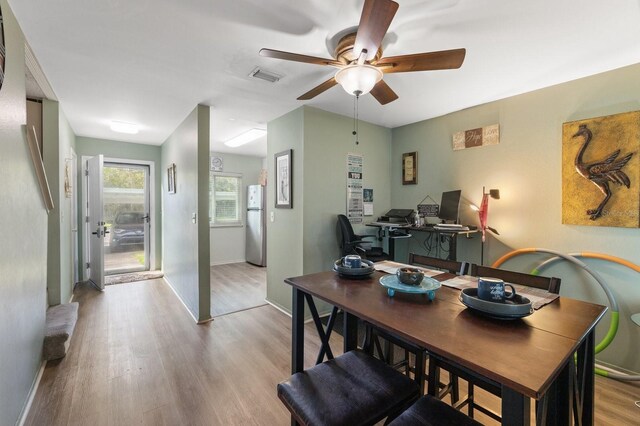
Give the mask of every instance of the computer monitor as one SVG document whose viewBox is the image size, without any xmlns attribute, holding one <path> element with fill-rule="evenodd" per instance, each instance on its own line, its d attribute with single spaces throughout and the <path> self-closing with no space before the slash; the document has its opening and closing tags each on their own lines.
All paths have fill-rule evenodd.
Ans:
<svg viewBox="0 0 640 426">
<path fill-rule="evenodd" d="M 446 222 L 450 221 L 454 223 L 457 223 L 459 215 L 459 206 L 461 195 L 461 190 L 451 191 L 443 192 L 438 216 L 441 220 Z"/>
</svg>

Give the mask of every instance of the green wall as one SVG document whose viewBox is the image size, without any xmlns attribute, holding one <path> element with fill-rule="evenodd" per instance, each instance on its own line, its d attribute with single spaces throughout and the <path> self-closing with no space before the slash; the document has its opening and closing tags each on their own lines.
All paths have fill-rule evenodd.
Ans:
<svg viewBox="0 0 640 426">
<path fill-rule="evenodd" d="M 353 134 L 353 119 L 310 107 L 302 107 L 268 123 L 268 183 L 267 211 L 275 213 L 275 223 L 268 222 L 267 231 L 267 300 L 290 313 L 291 307 L 291 288 L 283 282 L 284 278 L 330 269 L 334 260 L 340 256 L 336 232 L 337 214 L 346 212 L 346 153 L 359 153 L 364 155 L 363 183 L 365 187 L 374 189 L 374 215 L 371 219 L 388 210 L 390 205 L 390 166 L 388 158 L 391 151 L 391 130 L 364 122 L 359 123 L 359 145 L 355 144 Z M 278 152 L 293 148 L 293 209 L 274 209 L 274 155 Z M 355 228 L 356 233 L 376 233 L 373 229 L 358 224 Z M 327 305 L 318 306 L 320 311 L 327 311 Z"/>
<path fill-rule="evenodd" d="M 154 207 L 155 211 L 154 221 L 155 255 L 155 265 L 151 265 L 151 269 L 160 269 L 162 260 L 161 246 L 162 242 L 161 211 L 161 184 L 166 172 L 161 166 L 160 160 L 161 156 L 161 147 L 157 146 L 91 138 L 77 136 L 76 141 L 76 152 L 78 160 L 78 184 L 81 195 L 86 180 L 80 175 L 83 169 L 82 164 L 82 156 L 90 157 L 101 154 L 108 158 L 145 161 L 153 162 L 155 171 L 155 203 Z M 85 214 L 84 209 L 79 205 L 78 215 L 79 247 L 82 247 L 84 240 L 84 225 L 83 221 Z M 79 250 L 79 264 L 81 269 L 85 262 L 83 250 Z M 81 205 L 81 197 L 79 196 L 78 201 Z M 82 277 L 82 269 L 79 276 Z"/>
<path fill-rule="evenodd" d="M 354 142 L 353 129 L 353 119 L 314 108 L 306 107 L 304 121 L 304 142 L 305 146 L 304 169 L 304 190 L 305 194 L 303 216 L 304 251 L 303 256 L 305 273 L 332 269 L 334 261 L 340 257 L 336 231 L 337 214 L 346 214 L 346 183 L 347 179 L 346 162 L 348 153 L 363 154 L 363 186 L 374 190 L 374 215 L 364 218 L 365 222 L 370 222 L 390 209 L 390 180 L 391 168 L 389 160 L 391 149 L 391 129 L 361 121 L 358 125 L 358 146 Z M 353 225 L 356 234 L 375 234 L 378 229 L 357 224 Z"/>
<path fill-rule="evenodd" d="M 161 170 L 165 171 L 172 163 L 176 163 L 176 194 L 168 194 L 166 186 L 166 179 L 162 179 L 162 255 L 165 278 L 183 301 L 198 322 L 210 320 L 209 254 L 210 250 L 208 213 L 208 199 L 210 120 L 210 107 L 198 105 L 161 146 Z M 194 214 L 197 219 L 192 220 Z"/>
<path fill-rule="evenodd" d="M 0 346 L 0 425 L 15 425 L 19 419 L 40 366 L 45 323 L 47 270 L 47 215 L 26 141 L 26 107 L 24 49 L 24 37 L 6 0 L 0 0 L 4 25 L 4 33 L 7 53 L 4 83 L 0 91 L 0 179 L 4 182 L 0 199 L 0 222 L 2 229 L 2 243 L 0 247 L 0 335 L 2 339 Z"/>
<path fill-rule="evenodd" d="M 49 305 L 55 305 L 69 302 L 73 291 L 74 281 L 72 258 L 72 222 L 72 198 L 66 198 L 64 189 L 66 160 L 72 158 L 72 150 L 75 146 L 75 136 L 58 102 L 44 99 L 42 104 L 43 154 L 45 167 L 50 188 L 54 203 L 54 209 L 49 213 L 48 222 L 48 275 L 47 284 Z"/>
<path fill-rule="evenodd" d="M 485 264 L 490 264 L 504 254 L 514 249 L 532 247 L 553 249 L 564 253 L 589 251 L 617 256 L 640 265 L 638 245 L 640 229 L 562 225 L 561 220 L 562 190 L 561 170 L 562 138 L 562 124 L 569 121 L 612 114 L 640 109 L 640 64 L 471 108 L 437 118 L 393 129 L 391 202 L 394 206 L 412 208 L 428 193 L 438 201 L 442 190 L 462 189 L 464 197 L 475 203 L 480 203 L 483 186 L 500 189 L 501 200 L 490 200 L 489 224 L 500 232 L 500 236 L 489 235 L 485 248 Z M 598 356 L 599 360 L 634 371 L 640 371 L 638 348 L 640 344 L 640 328 L 630 321 L 630 315 L 640 311 L 640 283 L 638 273 L 620 266 L 600 261 L 584 260 L 597 270 L 610 285 L 621 306 L 620 330 L 613 344 Z M 544 273 L 562 278 L 561 295 L 607 304 L 606 298 L 592 278 L 565 264 L 559 263 Z M 500 145 L 452 151 L 452 133 L 500 123 Z M 418 185 L 404 186 L 400 183 L 402 153 L 418 151 Z M 522 256 L 506 263 L 503 267 L 528 272 L 547 256 Z M 478 240 L 461 244 L 460 259 L 478 259 Z M 461 213 L 463 223 L 478 224 L 477 215 L 463 205 Z M 609 315 L 598 325 L 597 340 L 601 340 L 609 325 Z M 413 246 L 406 250 L 420 251 L 420 246 L 414 239 Z"/>
<path fill-rule="evenodd" d="M 267 128 L 267 163 L 268 167 L 267 196 L 267 300 L 271 303 L 291 313 L 291 292 L 290 287 L 284 283 L 284 278 L 303 275 L 303 222 L 304 186 L 303 164 L 304 154 L 304 108 L 299 108 L 268 123 Z M 275 195 L 274 191 L 275 183 L 274 154 L 292 148 L 293 188 L 293 209 L 275 209 Z M 274 222 L 270 220 L 269 214 L 274 214 Z"/>
</svg>

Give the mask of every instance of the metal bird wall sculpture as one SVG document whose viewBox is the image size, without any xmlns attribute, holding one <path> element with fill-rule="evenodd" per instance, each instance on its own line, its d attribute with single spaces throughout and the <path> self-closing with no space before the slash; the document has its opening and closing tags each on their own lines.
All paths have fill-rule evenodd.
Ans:
<svg viewBox="0 0 640 426">
<path fill-rule="evenodd" d="M 631 183 L 629 177 L 622 170 L 628 162 L 634 153 L 630 153 L 619 159 L 617 159 L 620 153 L 619 149 L 610 154 L 605 160 L 588 164 L 584 163 L 582 157 L 593 137 L 592 133 L 584 123 L 579 128 L 578 132 L 573 135 L 573 139 L 582 135 L 584 141 L 576 157 L 574 162 L 576 170 L 580 175 L 594 184 L 605 196 L 602 202 L 594 209 L 587 210 L 586 214 L 589 215 L 591 220 L 595 220 L 602 216 L 604 208 L 612 194 L 609 183 L 614 183 L 619 185 L 623 185 L 629 188 Z"/>
</svg>

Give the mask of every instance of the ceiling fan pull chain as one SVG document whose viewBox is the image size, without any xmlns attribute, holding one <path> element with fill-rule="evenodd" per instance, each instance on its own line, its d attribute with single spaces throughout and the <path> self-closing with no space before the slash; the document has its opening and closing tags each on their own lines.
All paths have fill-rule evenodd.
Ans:
<svg viewBox="0 0 640 426">
<path fill-rule="evenodd" d="M 356 145 L 360 144 L 359 143 L 359 95 L 357 95 L 356 98 L 356 141 Z"/>
<path fill-rule="evenodd" d="M 356 96 L 354 97 L 353 110 L 353 128 L 352 135 L 354 135 L 356 146 L 359 142 L 358 143 L 357 130 L 357 103 L 358 97 Z"/>
</svg>

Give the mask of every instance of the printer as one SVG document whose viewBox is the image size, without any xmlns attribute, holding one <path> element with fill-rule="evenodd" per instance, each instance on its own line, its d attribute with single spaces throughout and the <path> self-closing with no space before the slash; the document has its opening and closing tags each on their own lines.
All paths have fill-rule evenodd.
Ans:
<svg viewBox="0 0 640 426">
<path fill-rule="evenodd" d="M 385 222 L 403 224 L 412 224 L 414 216 L 414 209 L 390 209 L 384 216 L 379 217 L 378 222 Z"/>
</svg>

